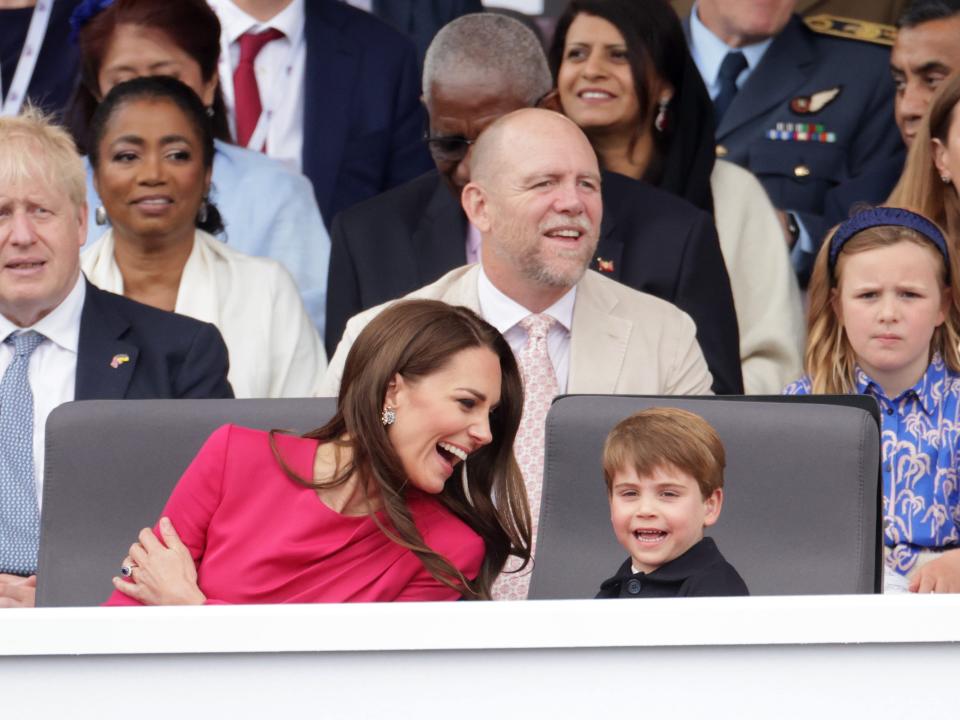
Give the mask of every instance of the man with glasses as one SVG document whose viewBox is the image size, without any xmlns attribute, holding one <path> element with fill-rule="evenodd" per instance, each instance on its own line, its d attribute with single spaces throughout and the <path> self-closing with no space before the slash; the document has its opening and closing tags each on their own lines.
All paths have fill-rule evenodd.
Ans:
<svg viewBox="0 0 960 720">
<path fill-rule="evenodd" d="M 481 234 L 469 224 L 460 204 L 460 193 L 470 180 L 469 163 L 471 146 L 485 128 L 510 111 L 534 106 L 553 86 L 543 49 L 532 32 L 517 21 L 494 13 L 466 15 L 445 26 L 431 44 L 424 63 L 424 101 L 431 121 L 427 141 L 437 169 L 344 212 L 334 221 L 328 294 L 326 344 L 332 356 L 348 319 L 364 309 L 404 295 L 436 280 L 454 268 L 480 259 Z M 588 266 L 608 277 L 671 302 L 691 316 L 718 393 L 742 393 L 738 332 L 730 287 L 712 218 L 681 199 L 615 173 L 603 173 L 602 196 L 604 211 L 599 244 Z"/>
</svg>

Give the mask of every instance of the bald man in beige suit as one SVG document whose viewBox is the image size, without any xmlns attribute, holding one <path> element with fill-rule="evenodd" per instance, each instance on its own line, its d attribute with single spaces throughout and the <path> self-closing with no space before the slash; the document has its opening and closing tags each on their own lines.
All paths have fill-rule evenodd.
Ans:
<svg viewBox="0 0 960 720">
<path fill-rule="evenodd" d="M 528 342 L 520 321 L 532 314 L 546 314 L 555 319 L 546 340 L 560 393 L 635 394 L 710 394 L 711 377 L 696 338 L 696 327 L 690 317 L 671 304 L 625 286 L 586 269 L 596 246 L 601 219 L 600 175 L 596 157 L 582 130 L 563 116 L 546 110 L 526 109 L 503 116 L 482 134 L 470 153 L 471 182 L 464 188 L 461 199 L 466 215 L 481 237 L 480 264 L 456 268 L 434 283 L 410 294 L 407 298 L 432 298 L 473 309 L 502 332 L 516 353 Z M 336 395 L 346 356 L 356 336 L 384 305 L 353 316 L 332 359 L 324 383 L 324 394 Z"/>
</svg>

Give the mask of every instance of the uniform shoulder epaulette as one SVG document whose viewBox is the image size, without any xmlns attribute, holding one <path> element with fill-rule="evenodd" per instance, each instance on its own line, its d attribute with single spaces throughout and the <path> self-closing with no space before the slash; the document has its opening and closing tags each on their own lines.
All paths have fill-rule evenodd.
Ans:
<svg viewBox="0 0 960 720">
<path fill-rule="evenodd" d="M 817 33 L 843 38 L 859 40 L 892 47 L 896 38 L 897 30 L 894 26 L 884 24 L 825 14 L 803 18 L 808 28 Z"/>
</svg>

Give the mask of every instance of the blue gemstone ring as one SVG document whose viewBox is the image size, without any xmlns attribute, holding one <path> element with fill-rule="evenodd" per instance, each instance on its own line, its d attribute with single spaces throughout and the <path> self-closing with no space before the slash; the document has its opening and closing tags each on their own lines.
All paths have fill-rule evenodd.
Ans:
<svg viewBox="0 0 960 720">
<path fill-rule="evenodd" d="M 123 577 L 132 577 L 134 566 L 132 565 L 123 565 L 120 572 Z"/>
</svg>

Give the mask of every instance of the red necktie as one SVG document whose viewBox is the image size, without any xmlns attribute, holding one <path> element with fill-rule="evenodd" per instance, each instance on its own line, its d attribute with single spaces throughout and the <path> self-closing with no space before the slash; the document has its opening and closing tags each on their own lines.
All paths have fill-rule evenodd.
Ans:
<svg viewBox="0 0 960 720">
<path fill-rule="evenodd" d="M 285 37 L 281 31 L 272 28 L 257 34 L 245 33 L 239 38 L 240 48 L 240 59 L 233 78 L 234 86 L 237 143 L 243 147 L 247 145 L 258 123 L 262 110 L 261 100 L 255 73 L 254 63 L 258 54 L 267 43 Z"/>
</svg>

